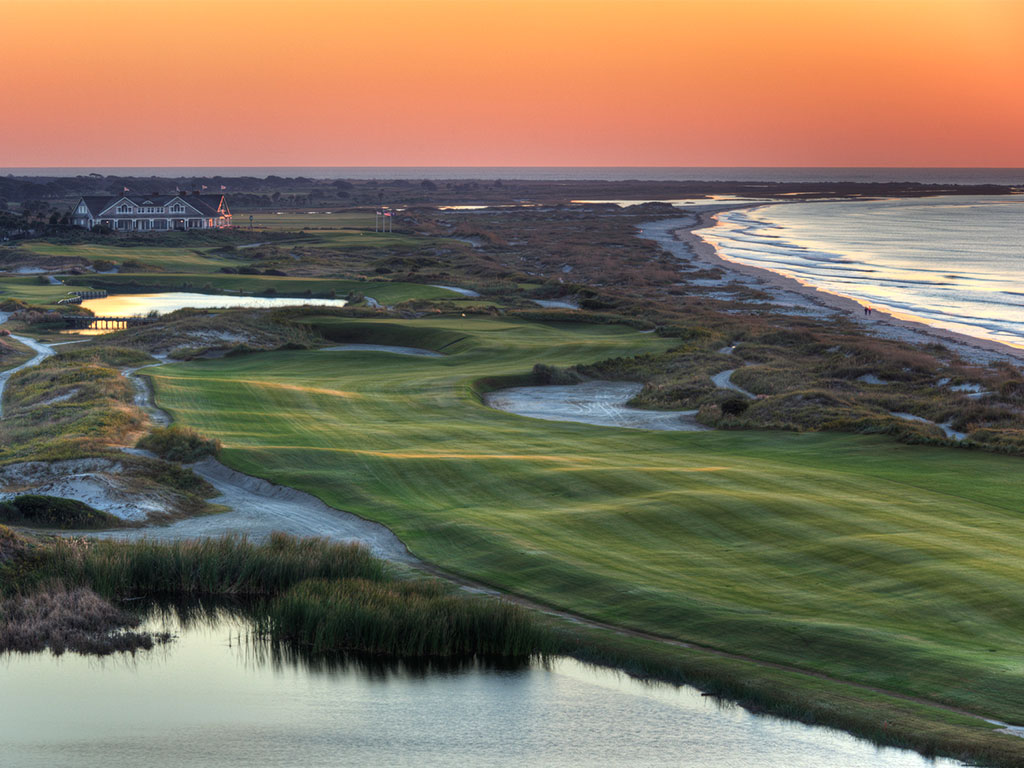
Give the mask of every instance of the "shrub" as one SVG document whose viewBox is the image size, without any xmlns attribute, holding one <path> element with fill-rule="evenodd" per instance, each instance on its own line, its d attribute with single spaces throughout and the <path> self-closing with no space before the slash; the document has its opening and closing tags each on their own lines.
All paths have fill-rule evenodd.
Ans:
<svg viewBox="0 0 1024 768">
<path fill-rule="evenodd" d="M 720 407 L 723 415 L 730 416 L 738 416 L 746 412 L 750 405 L 747 399 L 739 397 L 732 397 L 721 403 Z"/>
<path fill-rule="evenodd" d="M 192 428 L 179 425 L 173 425 L 169 427 L 157 427 L 137 442 L 137 447 L 151 451 L 162 459 L 184 463 L 195 462 L 207 456 L 215 456 L 219 453 L 221 446 L 219 441 L 202 436 Z"/>
<path fill-rule="evenodd" d="M 78 500 L 42 495 L 25 494 L 0 503 L 0 519 L 5 523 L 35 527 L 69 529 L 89 529 L 119 527 L 124 523 L 118 518 L 108 513 L 96 509 Z"/>
</svg>

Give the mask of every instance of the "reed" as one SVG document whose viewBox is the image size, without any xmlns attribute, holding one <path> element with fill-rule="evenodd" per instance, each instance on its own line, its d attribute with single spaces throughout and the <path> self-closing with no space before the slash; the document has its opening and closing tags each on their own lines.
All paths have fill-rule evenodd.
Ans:
<svg viewBox="0 0 1024 768">
<path fill-rule="evenodd" d="M 301 582 L 268 604 L 258 625 L 258 633 L 274 641 L 286 641 L 306 647 L 314 653 L 352 652 L 401 657 L 457 657 L 479 654 L 491 656 L 520 657 L 557 651 L 558 637 L 541 625 L 522 607 L 500 600 L 457 595 L 437 581 L 410 581 L 378 582 L 361 579 L 334 580 L 314 579 Z"/>
<path fill-rule="evenodd" d="M 87 585 L 106 596 L 272 596 L 308 578 L 382 580 L 388 577 L 385 564 L 359 545 L 331 543 L 321 539 L 299 539 L 275 533 L 265 544 L 256 544 L 244 538 L 232 537 L 186 541 L 167 544 L 146 540 L 131 542 L 60 539 L 40 549 L 38 563 L 29 576 L 38 583 L 58 579 L 74 584 Z"/>
</svg>

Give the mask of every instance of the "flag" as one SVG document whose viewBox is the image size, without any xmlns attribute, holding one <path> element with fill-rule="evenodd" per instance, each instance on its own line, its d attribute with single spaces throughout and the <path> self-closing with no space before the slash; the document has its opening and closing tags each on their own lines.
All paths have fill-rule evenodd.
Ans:
<svg viewBox="0 0 1024 768">
<path fill-rule="evenodd" d="M 126 186 L 123 187 L 123 192 L 125 192 L 125 193 L 129 191 L 129 188 Z"/>
<path fill-rule="evenodd" d="M 207 185 L 201 185 L 201 189 L 204 190 L 208 189 Z"/>
<path fill-rule="evenodd" d="M 226 186 L 224 185 L 220 185 L 220 190 L 222 191 L 226 190 Z"/>
</svg>

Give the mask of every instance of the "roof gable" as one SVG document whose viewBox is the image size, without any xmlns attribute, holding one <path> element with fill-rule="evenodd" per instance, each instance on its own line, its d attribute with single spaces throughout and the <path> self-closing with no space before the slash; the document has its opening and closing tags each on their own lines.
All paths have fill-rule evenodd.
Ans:
<svg viewBox="0 0 1024 768">
<path fill-rule="evenodd" d="M 180 203 L 185 207 L 185 212 L 207 217 L 231 216 L 224 195 L 186 195 L 176 194 L 145 197 L 134 195 L 98 196 L 83 196 L 75 207 L 77 209 L 84 201 L 90 215 L 95 219 L 106 213 L 115 213 L 113 210 L 124 201 L 136 207 L 166 207 L 174 203 Z"/>
</svg>

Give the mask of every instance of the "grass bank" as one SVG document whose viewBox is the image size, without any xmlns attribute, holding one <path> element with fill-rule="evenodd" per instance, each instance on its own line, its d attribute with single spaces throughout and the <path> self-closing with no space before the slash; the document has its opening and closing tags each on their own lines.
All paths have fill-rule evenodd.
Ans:
<svg viewBox="0 0 1024 768">
<path fill-rule="evenodd" d="M 153 371 L 159 403 L 182 421 L 223 442 L 223 460 L 237 469 L 313 493 L 329 503 L 390 525 L 416 555 L 467 577 L 599 620 L 955 706 L 1012 722 L 1024 722 L 1024 693 L 1018 683 L 1024 650 L 1019 631 L 1024 523 L 1019 516 L 1019 460 L 1015 458 L 906 445 L 882 437 L 752 432 L 650 433 L 526 419 L 486 409 L 473 395 L 474 381 L 523 374 L 537 362 L 559 366 L 666 348 L 669 341 L 618 326 L 565 325 L 457 317 L 418 321 L 425 335 L 451 331 L 463 337 L 443 359 L 418 359 L 370 353 L 286 352 L 165 367 Z"/>
<path fill-rule="evenodd" d="M 168 544 L 57 539 L 32 542 L 14 540 L 0 567 L 7 576 L 0 591 L 16 594 L 0 604 L 0 639 L 5 631 L 20 638 L 14 645 L 29 647 L 32 622 L 22 619 L 27 615 L 48 616 L 56 611 L 67 618 L 61 624 L 74 624 L 74 605 L 81 606 L 81 626 L 97 624 L 97 613 L 103 627 L 120 618 L 116 612 L 100 611 L 92 593 L 114 602 L 125 599 L 250 598 L 243 611 L 252 620 L 254 633 L 275 642 L 288 642 L 313 653 L 362 653 L 402 658 L 462 657 L 476 655 L 524 657 L 558 648 L 559 635 L 525 609 L 505 601 L 459 594 L 451 585 L 433 579 L 404 579 L 360 546 L 276 534 L 260 545 L 240 538 L 209 539 Z M 52 633 L 40 630 L 36 643 L 48 644 Z"/>
</svg>

